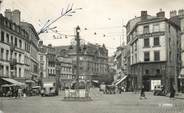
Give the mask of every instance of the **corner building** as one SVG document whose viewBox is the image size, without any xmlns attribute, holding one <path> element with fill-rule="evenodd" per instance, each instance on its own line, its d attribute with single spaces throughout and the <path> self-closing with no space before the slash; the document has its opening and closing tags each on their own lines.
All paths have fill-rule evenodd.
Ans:
<svg viewBox="0 0 184 113">
<path fill-rule="evenodd" d="M 155 85 L 164 85 L 167 91 L 171 86 L 172 85 L 176 85 L 177 87 L 177 77 L 179 73 L 177 65 L 178 60 L 180 55 L 179 51 L 180 35 L 180 27 L 165 17 L 165 12 L 163 11 L 158 12 L 155 16 L 151 16 L 147 14 L 147 11 L 141 11 L 141 16 L 133 19 L 128 22 L 126 27 L 127 29 L 127 43 L 130 47 L 130 73 L 131 85 L 132 89 L 138 89 L 142 87 L 144 85 L 145 89 L 148 91 L 153 90 Z"/>
<path fill-rule="evenodd" d="M 6 9 L 4 17 L 1 13 L 0 16 L 0 78 L 11 78 L 17 80 L 21 82 L 27 82 L 25 81 L 31 79 L 35 78 L 35 80 L 39 77 L 38 70 L 38 62 L 37 58 L 38 50 L 38 42 L 39 38 L 34 28 L 31 24 L 25 22 L 21 22 L 21 13 L 19 10 L 15 10 L 11 11 L 10 9 Z"/>
</svg>

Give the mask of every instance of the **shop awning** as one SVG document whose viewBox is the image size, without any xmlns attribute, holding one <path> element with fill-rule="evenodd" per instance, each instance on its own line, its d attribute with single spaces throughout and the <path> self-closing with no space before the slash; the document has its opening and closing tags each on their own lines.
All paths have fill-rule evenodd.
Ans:
<svg viewBox="0 0 184 113">
<path fill-rule="evenodd" d="M 114 84 L 117 85 L 123 81 L 127 78 L 127 76 L 123 76 L 125 77 L 122 77 L 119 81 Z"/>
<path fill-rule="evenodd" d="M 27 80 L 24 82 L 29 83 L 36 83 L 32 80 Z"/>
<path fill-rule="evenodd" d="M 184 68 L 182 68 L 180 72 L 180 75 L 183 76 L 184 76 Z"/>
<path fill-rule="evenodd" d="M 13 79 L 7 78 L 1 78 L 4 80 L 10 83 L 11 84 L 20 86 L 24 86 L 25 84 L 17 81 Z"/>
<path fill-rule="evenodd" d="M 99 81 L 97 80 L 92 80 L 92 82 L 99 83 Z"/>
</svg>

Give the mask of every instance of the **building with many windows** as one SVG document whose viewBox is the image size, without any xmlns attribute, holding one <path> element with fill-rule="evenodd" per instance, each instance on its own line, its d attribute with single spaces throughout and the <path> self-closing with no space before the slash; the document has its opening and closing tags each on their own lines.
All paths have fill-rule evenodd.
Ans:
<svg viewBox="0 0 184 113">
<path fill-rule="evenodd" d="M 181 30 L 181 39 L 180 43 L 181 41 L 180 45 L 177 46 L 181 47 L 180 54 L 181 52 L 180 56 L 181 54 L 181 58 L 178 63 L 178 67 L 179 65 L 181 69 L 180 72 L 178 79 L 179 77 L 179 84 L 178 82 L 179 90 L 180 91 L 184 92 L 184 10 L 182 9 L 181 9 L 177 11 L 176 10 L 172 11 L 170 11 L 170 20 L 174 22 L 176 24 L 180 26 Z"/>
<path fill-rule="evenodd" d="M 80 46 L 80 55 L 79 57 L 80 61 L 79 65 L 80 67 L 79 74 L 79 78 L 82 79 L 91 80 L 95 80 L 102 81 L 108 74 L 108 51 L 103 44 L 102 46 L 88 43 L 88 44 Z M 75 46 L 57 46 L 59 47 L 55 47 L 57 55 L 58 54 L 62 54 L 60 53 L 67 54 L 70 59 L 72 59 L 73 65 L 74 63 L 73 70 L 74 75 L 75 77 L 76 69 L 76 50 Z"/>
<path fill-rule="evenodd" d="M 3 77 L 7 77 L 12 78 L 25 82 L 26 79 L 31 79 L 32 77 L 32 73 L 37 73 L 36 69 L 37 70 L 38 70 L 36 66 L 38 66 L 38 61 L 36 61 L 36 65 L 34 66 L 32 65 L 31 56 L 35 55 L 35 59 L 37 59 L 37 51 L 33 52 L 32 51 L 32 47 L 33 45 L 36 49 L 37 48 L 38 36 L 37 36 L 33 26 L 30 23 L 29 25 L 29 29 L 32 29 L 29 31 L 24 27 L 22 25 L 23 22 L 20 21 L 20 16 L 21 12 L 18 10 L 10 11 L 12 10 L 8 9 L 5 12 L 5 18 L 1 13 L 0 16 L 0 63 L 1 66 L 0 71 L 0 76 Z M 33 41 L 36 36 L 36 39 L 33 44 Z M 31 36 L 34 35 L 35 35 L 35 37 Z M 31 68 L 33 67 L 34 69 Z"/>
<path fill-rule="evenodd" d="M 50 44 L 47 46 L 42 44 L 44 43 L 41 40 L 39 43 L 39 50 L 40 66 L 40 74 L 42 74 L 42 77 L 48 79 L 55 79 L 56 75 L 56 55 L 55 48 Z"/>
<path fill-rule="evenodd" d="M 30 49 L 30 53 L 26 55 L 26 59 L 28 57 L 30 68 L 30 74 L 33 80 L 37 80 L 40 77 L 38 69 L 39 69 L 39 65 L 38 52 L 39 51 L 38 46 L 39 37 L 35 29 L 32 24 L 25 22 L 20 22 L 21 27 L 26 30 L 29 36 L 29 41 L 30 45 L 29 47 L 27 42 L 25 45 L 25 47 Z"/>
<path fill-rule="evenodd" d="M 176 24 L 165 17 L 165 12 L 163 11 L 158 12 L 156 16 L 151 16 L 147 14 L 147 11 L 141 11 L 141 16 L 133 19 L 128 22 L 126 26 L 127 30 L 127 43 L 129 47 L 130 45 L 130 73 L 131 85 L 132 89 L 135 89 L 140 88 L 144 85 L 147 91 L 148 90 L 153 90 L 155 85 L 161 85 L 161 84 L 165 86 L 167 90 L 173 85 L 177 86 L 177 77 L 179 73 L 179 68 L 177 63 L 178 63 L 180 55 L 180 47 L 178 47 L 178 46 L 180 42 L 180 27 Z"/>
<path fill-rule="evenodd" d="M 58 78 L 58 80 L 60 84 L 61 88 L 63 88 L 63 89 L 67 87 L 70 87 L 71 84 L 74 79 L 73 72 L 73 64 L 72 59 L 71 59 L 66 55 L 58 55 L 56 61 L 57 61 L 56 64 L 56 75 Z"/>
</svg>

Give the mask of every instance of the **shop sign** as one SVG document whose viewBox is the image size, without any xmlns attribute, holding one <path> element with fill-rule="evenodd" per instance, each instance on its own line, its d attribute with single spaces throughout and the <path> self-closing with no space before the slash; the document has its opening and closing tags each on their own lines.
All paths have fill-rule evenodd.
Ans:
<svg viewBox="0 0 184 113">
<path fill-rule="evenodd" d="M 154 32 L 152 33 L 148 33 L 139 35 L 136 37 L 141 38 L 154 37 L 161 36 L 165 35 L 165 32 Z"/>
</svg>

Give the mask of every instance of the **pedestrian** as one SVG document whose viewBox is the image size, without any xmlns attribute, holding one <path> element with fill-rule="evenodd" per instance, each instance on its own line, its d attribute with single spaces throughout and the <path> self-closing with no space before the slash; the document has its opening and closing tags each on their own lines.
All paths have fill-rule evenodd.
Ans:
<svg viewBox="0 0 184 113">
<path fill-rule="evenodd" d="M 22 96 L 22 89 L 20 88 L 18 88 L 18 98 L 21 98 Z"/>
<path fill-rule="evenodd" d="M 175 96 L 175 90 L 173 86 L 174 85 L 171 85 L 170 92 L 170 98 L 174 98 Z"/>
<path fill-rule="evenodd" d="M 144 86 L 142 86 L 140 94 L 140 98 L 141 100 L 143 96 L 144 99 L 147 99 L 145 94 L 145 90 Z"/>
<path fill-rule="evenodd" d="M 26 88 L 23 88 L 22 92 L 23 94 L 24 99 L 26 96 Z"/>
</svg>

